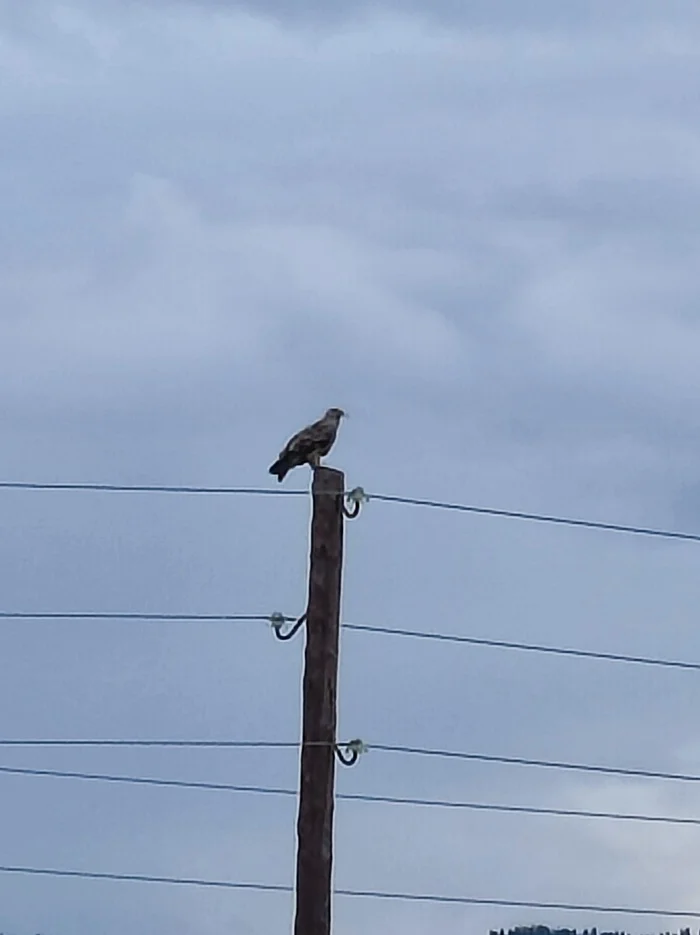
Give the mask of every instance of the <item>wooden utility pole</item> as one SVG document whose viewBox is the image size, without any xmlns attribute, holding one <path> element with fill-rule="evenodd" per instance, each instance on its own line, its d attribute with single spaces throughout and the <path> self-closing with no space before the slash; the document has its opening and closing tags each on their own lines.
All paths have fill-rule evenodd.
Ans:
<svg viewBox="0 0 700 935">
<path fill-rule="evenodd" d="M 315 469 L 312 490 L 313 507 L 306 631 L 305 667 L 303 681 L 303 735 L 301 753 L 300 795 L 297 827 L 298 841 L 296 881 L 296 910 L 294 935 L 331 935 L 331 913 L 334 798 L 337 687 L 343 541 L 343 498 L 345 478 L 341 471 L 325 467 Z"/>
</svg>

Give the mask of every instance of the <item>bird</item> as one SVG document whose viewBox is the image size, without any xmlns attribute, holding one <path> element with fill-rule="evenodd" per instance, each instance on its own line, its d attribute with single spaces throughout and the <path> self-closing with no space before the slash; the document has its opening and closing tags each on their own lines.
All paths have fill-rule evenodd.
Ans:
<svg viewBox="0 0 700 935">
<path fill-rule="evenodd" d="M 314 469 L 320 465 L 320 460 L 328 454 L 335 441 L 341 420 L 347 414 L 340 408 L 329 408 L 322 418 L 306 427 L 291 437 L 280 453 L 278 459 L 269 467 L 269 474 L 277 476 L 278 482 L 282 482 L 289 471 L 298 466 L 308 464 Z"/>
</svg>

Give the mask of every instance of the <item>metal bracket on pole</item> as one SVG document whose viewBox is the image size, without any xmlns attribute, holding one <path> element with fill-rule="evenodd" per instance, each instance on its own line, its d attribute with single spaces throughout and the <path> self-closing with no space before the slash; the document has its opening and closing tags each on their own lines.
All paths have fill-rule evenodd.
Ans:
<svg viewBox="0 0 700 935">
<path fill-rule="evenodd" d="M 307 616 L 306 612 L 299 617 L 287 631 L 284 630 L 285 625 L 290 622 L 290 618 L 285 617 L 283 614 L 275 612 L 270 617 L 270 622 L 273 628 L 276 638 L 281 641 L 287 641 L 291 640 L 305 622 Z"/>
<path fill-rule="evenodd" d="M 345 494 L 345 502 L 343 505 L 343 512 L 345 517 L 349 519 L 356 518 L 359 514 L 362 505 L 370 500 L 362 487 L 357 487 Z"/>
<path fill-rule="evenodd" d="M 343 744 L 335 744 L 335 750 L 336 756 L 343 765 L 348 766 L 352 766 L 357 763 L 361 755 L 367 752 L 368 748 L 361 739 L 356 739 Z"/>
</svg>

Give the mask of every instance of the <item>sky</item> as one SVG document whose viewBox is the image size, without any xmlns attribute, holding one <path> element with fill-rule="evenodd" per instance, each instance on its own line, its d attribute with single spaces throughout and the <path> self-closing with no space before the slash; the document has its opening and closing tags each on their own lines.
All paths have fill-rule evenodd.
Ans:
<svg viewBox="0 0 700 935">
<path fill-rule="evenodd" d="M 267 468 L 289 435 L 333 405 L 350 412 L 328 462 L 370 492 L 700 532 L 700 312 L 700 132 L 698 123 L 700 16 L 695 0 L 396 0 L 389 2 L 278 0 L 0 0 L 0 425 L 0 481 L 272 487 Z M 700 661 L 698 545 L 370 501 L 346 531 L 343 618 L 348 622 Z M 693 672 L 402 639 L 348 630 L 342 634 L 339 735 L 373 742 L 700 774 L 697 677 Z M 306 594 L 309 506 L 307 497 L 204 496 L 0 490 L 0 612 L 302 613 Z M 303 637 L 278 644 L 266 623 L 1 621 L 0 737 L 17 739 L 90 738 L 298 740 Z M 698 827 L 337 802 L 334 879 L 340 888 L 700 911 Z M 295 799 L 0 774 L 0 864 L 291 885 L 294 877 Z M 9 935 L 270 935 L 292 927 L 292 895 L 0 875 L 0 930 Z M 337 776 L 339 792 L 688 816 L 700 816 L 700 789 L 686 784 L 370 752 Z M 296 788 L 298 750 L 12 749 L 0 749 L 0 765 Z M 682 919 L 336 898 L 335 935 L 476 935 L 518 923 L 624 928 L 635 933 L 677 929 Z M 284 488 L 307 489 L 306 468 L 289 475 Z"/>
</svg>

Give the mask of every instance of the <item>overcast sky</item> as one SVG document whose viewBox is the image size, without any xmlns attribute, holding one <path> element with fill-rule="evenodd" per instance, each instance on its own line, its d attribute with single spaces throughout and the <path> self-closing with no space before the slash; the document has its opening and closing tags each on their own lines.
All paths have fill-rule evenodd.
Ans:
<svg viewBox="0 0 700 935">
<path fill-rule="evenodd" d="M 290 433 L 334 405 L 351 413 L 329 461 L 366 490 L 700 532 L 700 225 L 700 13 L 695 0 L 241 0 L 0 0 L 0 394 L 0 480 L 268 486 L 267 468 Z M 344 619 L 354 622 L 700 661 L 700 546 L 408 507 L 374 501 L 347 530 Z M 340 735 L 372 742 L 700 773 L 697 673 L 452 646 L 347 631 L 341 648 Z M 140 611 L 186 613 L 301 613 L 305 599 L 309 502 L 305 499 L 37 492 L 0 491 L 0 611 Z M 0 736 L 7 738 L 160 738 L 297 740 L 303 638 L 279 645 L 265 624 L 6 621 L 0 630 Z M 338 887 L 700 911 L 700 828 L 439 810 L 340 802 L 337 807 L 336 880 Z M 289 884 L 293 881 L 296 803 L 291 799 L 0 775 L 0 864 Z M 290 930 L 294 900 L 286 895 L 0 875 L 0 930 L 11 935 L 269 935 Z M 700 816 L 700 792 L 691 785 L 370 753 L 337 781 L 343 792 Z M 95 771 L 295 788 L 297 751 L 0 750 L 0 765 Z M 336 899 L 335 935 L 482 935 L 490 928 L 535 922 L 659 932 L 684 920 Z M 303 490 L 310 481 L 305 468 L 284 483 Z"/>
</svg>

